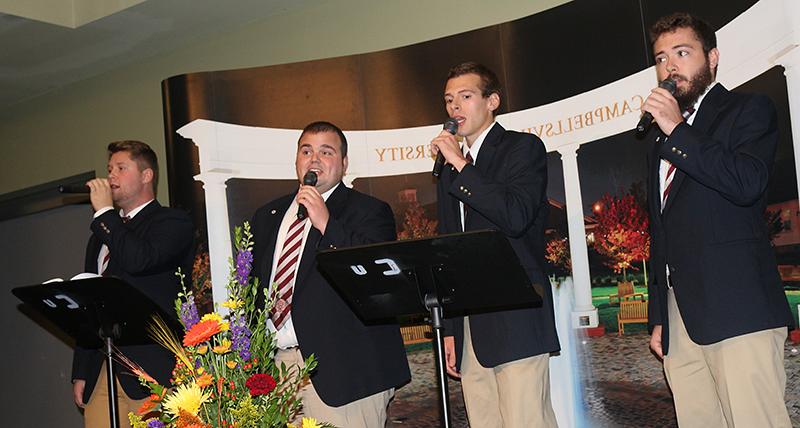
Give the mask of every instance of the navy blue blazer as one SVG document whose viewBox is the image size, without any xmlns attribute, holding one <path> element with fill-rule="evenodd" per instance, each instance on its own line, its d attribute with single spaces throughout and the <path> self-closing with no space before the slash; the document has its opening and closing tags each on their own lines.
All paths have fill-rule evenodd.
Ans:
<svg viewBox="0 0 800 428">
<path fill-rule="evenodd" d="M 445 166 L 437 185 L 438 205 L 438 230 L 440 234 L 461 232 L 459 200 L 469 205 L 470 211 L 466 221 L 465 231 L 490 229 L 502 232 L 508 239 L 533 285 L 543 295 L 543 306 L 536 308 L 526 308 L 487 313 L 468 314 L 473 347 L 478 361 L 485 367 L 492 367 L 537 355 L 559 351 L 560 347 L 555 327 L 552 292 L 550 283 L 543 271 L 544 255 L 544 228 L 549 206 L 546 194 L 547 180 L 547 159 L 544 144 L 536 135 L 505 130 L 501 125 L 495 124 L 486 136 L 474 165 L 466 165 L 460 173 L 451 166 Z M 446 335 L 455 335 L 457 364 L 460 368 L 463 345 L 463 316 L 446 320 Z M 487 284 L 488 291 L 492 284 Z"/>
<path fill-rule="evenodd" d="M 177 297 L 180 283 L 175 273 L 180 268 L 190 279 L 193 260 L 193 225 L 188 215 L 182 211 L 161 206 L 157 201 L 152 201 L 127 223 L 123 223 L 116 209 L 107 212 L 94 219 L 90 227 L 93 233 L 88 242 L 85 263 L 85 271 L 97 273 L 99 252 L 104 243 L 110 248 L 110 258 L 105 274 L 118 277 L 141 291 L 155 302 L 168 314 L 175 314 L 174 302 Z M 159 344 L 136 346 L 121 346 L 120 350 L 128 357 L 140 365 L 162 385 L 168 385 L 176 358 Z M 98 349 L 88 349 L 77 343 L 73 359 L 72 379 L 86 379 L 84 402 L 88 402 L 97 380 L 105 357 Z M 136 376 L 129 375 L 120 365 L 115 363 L 115 368 L 121 385 L 126 394 L 133 399 L 142 399 L 149 395 L 149 391 L 141 386 Z"/>
<path fill-rule="evenodd" d="M 651 245 L 651 268 L 649 286 L 649 326 L 662 325 L 662 343 L 664 354 L 668 352 L 667 281 L 666 264 L 670 268 L 669 276 L 680 312 L 690 338 L 699 345 L 711 344 L 739 335 L 791 325 L 793 321 L 776 264 L 765 222 L 766 190 L 777 147 L 777 122 L 774 106 L 767 96 L 728 92 L 721 84 L 716 84 L 703 99 L 692 126 L 681 122 L 667 139 L 662 133 L 657 139 L 650 157 L 649 198 Z M 667 159 L 677 167 L 668 199 L 662 213 L 660 207 L 659 163 L 661 158 Z"/>
<path fill-rule="evenodd" d="M 314 354 L 319 364 L 310 377 L 313 385 L 323 402 L 330 406 L 337 407 L 404 384 L 410 380 L 410 372 L 398 324 L 365 325 L 317 269 L 316 256 L 318 249 L 337 248 L 396 240 L 394 217 L 389 204 L 349 188 L 341 183 L 325 202 L 330 214 L 324 237 L 314 226 L 309 231 L 296 276 L 292 305 L 292 319 L 302 356 L 306 358 Z M 273 201 L 258 209 L 253 218 L 254 254 L 253 271 L 263 287 L 268 287 L 280 224 L 296 194 L 290 194 Z"/>
</svg>

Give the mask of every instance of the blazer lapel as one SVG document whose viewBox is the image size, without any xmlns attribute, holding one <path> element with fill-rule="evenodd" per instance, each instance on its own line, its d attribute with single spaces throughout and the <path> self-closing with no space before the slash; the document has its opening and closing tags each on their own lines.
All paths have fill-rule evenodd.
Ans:
<svg viewBox="0 0 800 428">
<path fill-rule="evenodd" d="M 485 176 L 491 176 L 493 169 L 493 163 L 495 159 L 498 147 L 501 143 L 505 129 L 499 123 L 495 123 L 487 134 L 481 146 L 477 157 L 474 162 L 474 166 Z M 469 216 L 465 215 L 465 220 L 464 231 L 471 230 L 470 225 L 474 220 L 475 216 Z M 457 200 L 455 200 L 455 207 L 457 214 L 456 218 L 460 219 L 460 207 Z M 459 222 L 458 227 L 462 226 Z"/>
<path fill-rule="evenodd" d="M 98 273 L 98 260 L 100 251 L 102 245 L 100 240 L 93 234 L 89 237 L 89 242 L 87 246 L 87 256 L 85 262 L 85 272 Z"/>
<path fill-rule="evenodd" d="M 693 122 L 692 128 L 706 135 L 710 134 L 723 107 L 728 97 L 728 90 L 718 83 L 710 89 L 708 94 L 704 98 Z"/>
<path fill-rule="evenodd" d="M 651 196 L 649 202 L 649 209 L 654 213 L 661 213 L 661 200 L 660 177 L 660 171 L 661 159 L 658 154 L 660 144 L 663 144 L 664 135 L 659 132 L 659 136 L 655 141 L 649 155 L 649 169 L 650 173 L 649 180 L 649 193 Z M 651 217 L 660 223 L 660 215 Z"/>
<path fill-rule="evenodd" d="M 662 215 L 666 215 L 669 209 L 672 205 L 672 202 L 679 191 L 682 184 L 686 176 L 680 169 L 676 169 L 674 175 L 670 189 L 670 191 L 665 204 L 661 213 Z M 660 191 L 658 196 L 661 197 Z"/>
<path fill-rule="evenodd" d="M 498 123 L 496 123 L 489 132 L 481 146 L 478 157 L 475 161 L 475 166 L 483 173 L 489 173 L 492 169 L 492 164 L 497 151 L 497 147 L 501 144 L 503 135 L 505 131 L 503 127 Z"/>
<path fill-rule="evenodd" d="M 294 198 L 289 198 L 285 205 L 279 207 L 273 212 L 268 212 L 263 220 L 265 224 L 265 229 L 270 231 L 269 237 L 267 237 L 262 259 L 263 259 L 261 272 L 267 277 L 267 281 L 271 281 L 272 265 L 277 244 L 277 240 L 280 226 L 286 213 Z M 267 288 L 271 285 L 268 282 L 260 285 Z"/>
<path fill-rule="evenodd" d="M 441 201 L 438 203 L 444 203 L 448 205 L 452 215 L 448 217 L 454 219 L 455 223 L 450 226 L 461 229 L 459 200 L 455 197 L 451 197 L 446 199 L 446 201 Z M 443 170 L 443 172 L 439 179 L 445 183 L 445 189 L 449 189 L 458 176 L 459 172 L 451 165 L 447 164 Z M 444 221 L 444 219 L 440 219 L 439 221 Z"/>
</svg>

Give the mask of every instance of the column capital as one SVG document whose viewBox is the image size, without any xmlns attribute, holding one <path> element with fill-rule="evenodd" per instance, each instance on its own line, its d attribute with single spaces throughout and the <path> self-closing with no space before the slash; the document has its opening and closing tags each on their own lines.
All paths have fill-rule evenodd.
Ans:
<svg viewBox="0 0 800 428">
<path fill-rule="evenodd" d="M 203 183 L 203 187 L 211 186 L 214 187 L 221 186 L 225 189 L 227 187 L 226 182 L 235 176 L 235 171 L 229 170 L 209 170 L 196 175 L 193 178 L 197 181 Z"/>
<path fill-rule="evenodd" d="M 797 70 L 800 70 L 800 45 L 795 45 L 797 46 L 792 47 L 789 51 L 777 58 L 777 63 L 783 66 L 785 70 L 784 74 L 788 76 L 790 72 L 797 72 Z"/>
<path fill-rule="evenodd" d="M 571 144 L 558 147 L 556 150 L 558 152 L 562 155 L 562 158 L 566 158 L 569 157 L 573 158 L 577 157 L 577 152 L 580 147 L 580 143 L 574 143 L 576 144 Z"/>
</svg>

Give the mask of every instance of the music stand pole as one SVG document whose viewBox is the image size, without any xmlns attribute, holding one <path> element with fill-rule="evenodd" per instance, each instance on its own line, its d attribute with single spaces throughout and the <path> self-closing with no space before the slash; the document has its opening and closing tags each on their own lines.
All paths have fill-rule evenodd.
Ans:
<svg viewBox="0 0 800 428">
<path fill-rule="evenodd" d="M 118 402 L 116 379 L 114 375 L 113 358 L 112 359 L 113 341 L 112 336 L 108 335 L 104 339 L 105 343 L 106 363 L 107 387 L 110 424 L 110 428 L 119 428 Z"/>
<path fill-rule="evenodd" d="M 431 319 L 430 323 L 434 332 L 435 354 L 437 365 L 437 373 L 439 384 L 441 405 L 444 424 L 444 428 L 450 428 L 451 424 L 451 419 L 449 401 L 449 393 L 447 376 L 442 331 L 442 309 L 435 295 L 430 294 L 426 294 L 424 299 L 426 308 L 429 308 Z"/>
</svg>

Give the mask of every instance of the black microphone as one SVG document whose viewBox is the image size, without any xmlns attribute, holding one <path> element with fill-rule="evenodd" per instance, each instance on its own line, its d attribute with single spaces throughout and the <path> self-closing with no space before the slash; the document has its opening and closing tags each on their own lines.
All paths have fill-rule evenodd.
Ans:
<svg viewBox="0 0 800 428">
<path fill-rule="evenodd" d="M 650 112 L 645 112 L 641 117 L 636 127 L 636 131 L 641 134 L 647 132 L 652 124 L 654 118 Z M 675 81 L 668 77 L 659 83 L 659 87 L 664 89 L 668 91 L 673 96 L 677 88 Z"/>
<path fill-rule="evenodd" d="M 64 185 L 60 185 L 58 188 L 58 191 L 63 194 L 86 194 L 90 193 L 90 189 L 87 185 L 83 184 L 68 184 Z"/>
<path fill-rule="evenodd" d="M 303 185 L 316 186 L 318 178 L 317 174 L 313 171 L 308 171 L 303 178 Z M 297 215 L 297 219 L 302 220 L 307 217 L 307 209 L 303 204 L 299 204 Z"/>
<path fill-rule="evenodd" d="M 441 150 L 438 151 L 432 171 L 432 175 L 435 177 L 439 177 L 445 162 L 445 159 L 441 151 Z M 443 129 L 451 134 L 456 135 L 458 128 L 458 123 L 457 119 L 453 118 L 449 118 L 444 122 Z"/>
</svg>

